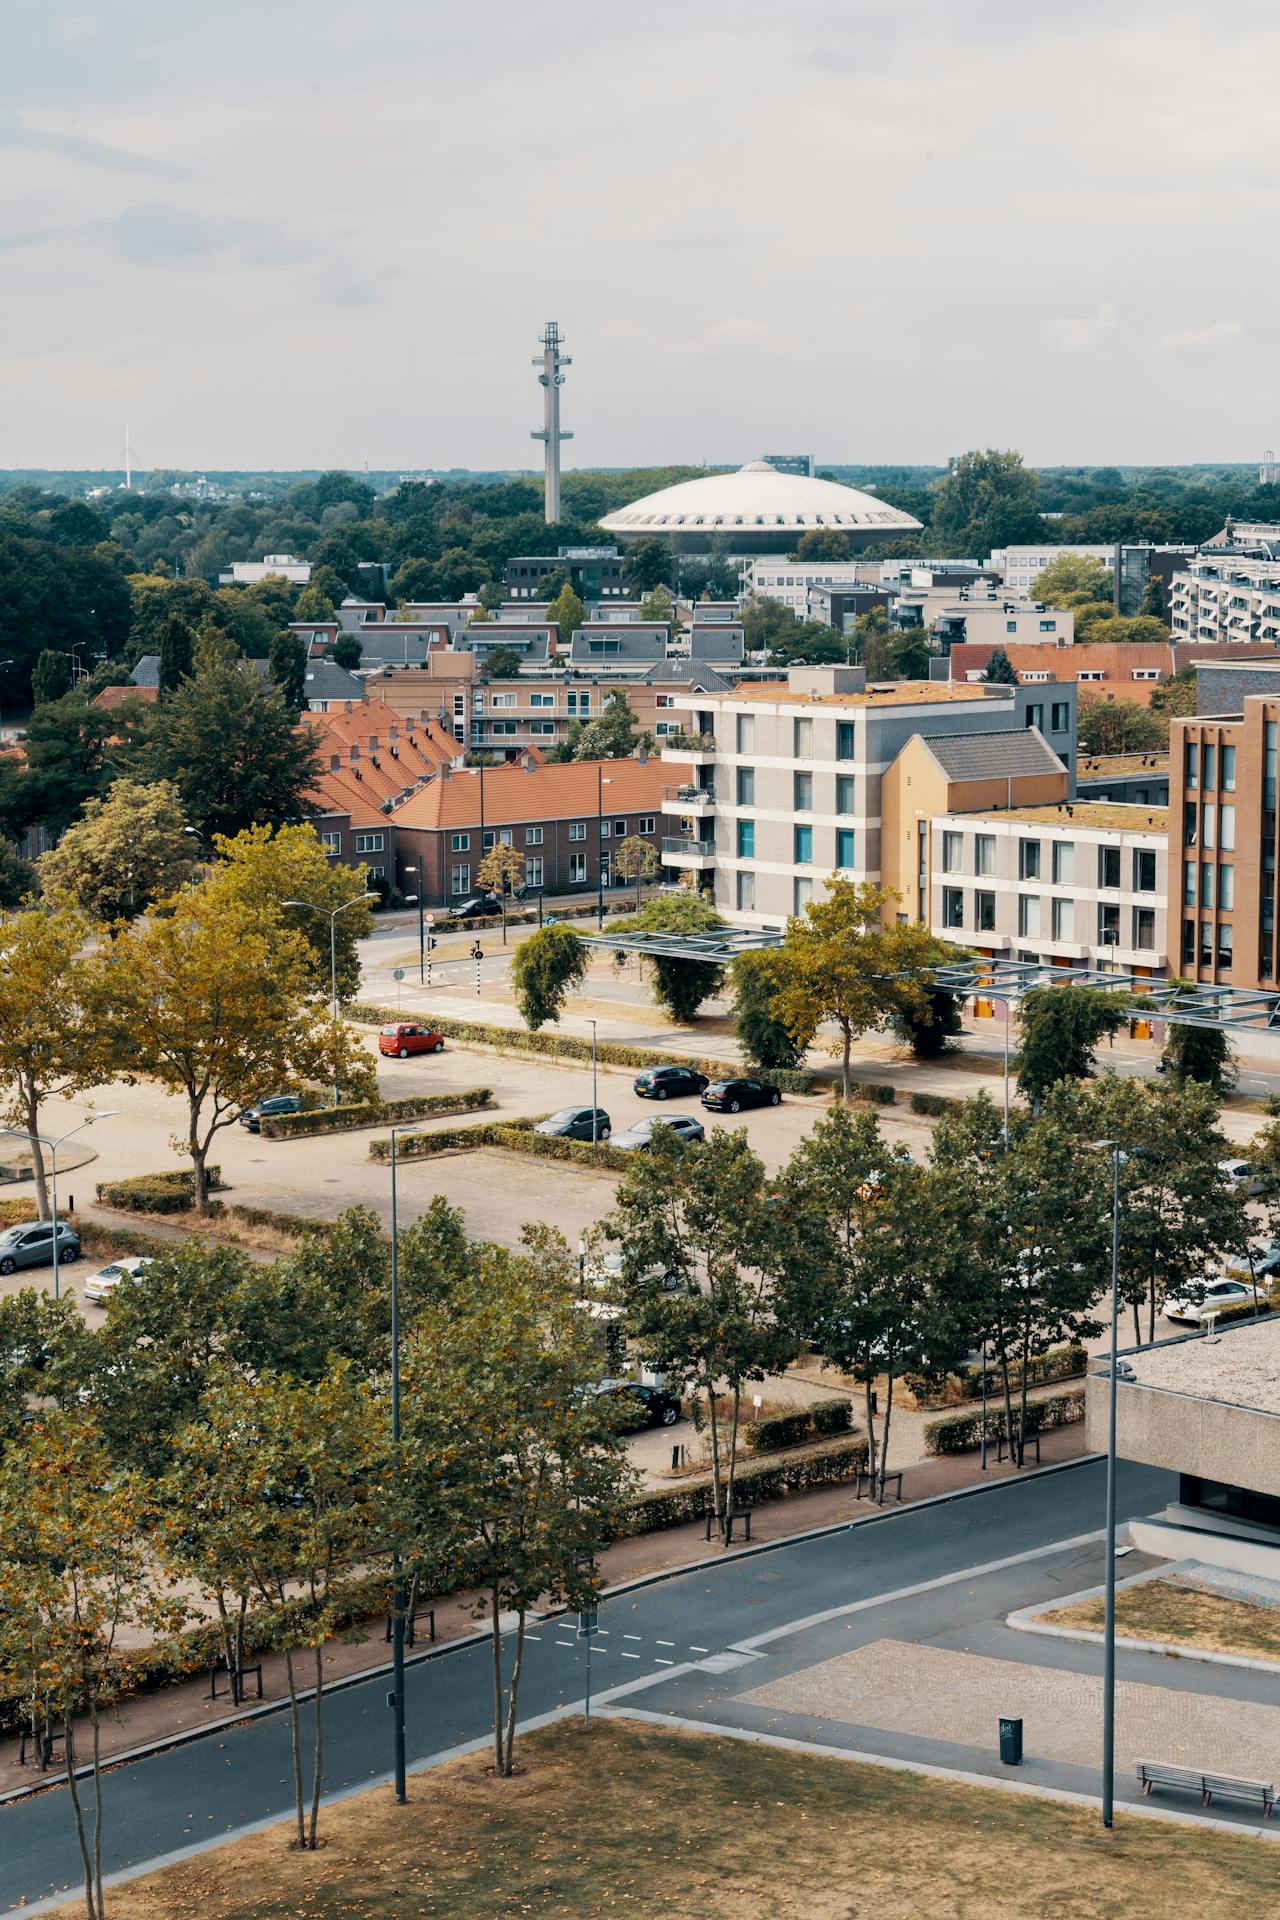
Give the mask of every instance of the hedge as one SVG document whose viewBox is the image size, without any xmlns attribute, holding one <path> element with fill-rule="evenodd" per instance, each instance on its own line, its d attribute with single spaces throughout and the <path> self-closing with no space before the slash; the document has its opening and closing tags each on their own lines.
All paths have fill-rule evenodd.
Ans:
<svg viewBox="0 0 1280 1920">
<path fill-rule="evenodd" d="M 754 1503 L 781 1498 L 816 1487 L 848 1481 L 866 1463 L 868 1448 L 864 1438 L 849 1436 L 777 1461 L 747 1460 L 738 1466 L 734 1479 L 735 1499 Z M 712 1476 L 710 1471 L 683 1479 L 677 1487 L 649 1492 L 630 1501 L 618 1532 L 619 1538 L 648 1533 L 702 1518 L 712 1500 Z"/>
<path fill-rule="evenodd" d="M 826 1397 L 780 1413 L 745 1422 L 742 1431 L 746 1451 L 758 1454 L 801 1445 L 817 1437 L 849 1432 L 852 1425 L 852 1403 L 849 1399 Z"/>
<path fill-rule="evenodd" d="M 855 1097 L 880 1105 L 895 1104 L 897 1091 L 893 1085 L 886 1083 L 853 1082 L 853 1090 Z"/>
<path fill-rule="evenodd" d="M 960 1107 L 965 1103 L 952 1097 L 925 1092 L 913 1092 L 910 1097 L 909 1104 L 911 1111 L 921 1115 L 940 1116 Z"/>
<path fill-rule="evenodd" d="M 1273 1303 L 1260 1291 L 1257 1307 L 1250 1301 L 1214 1309 L 1217 1325 L 1249 1318 L 1265 1316 L 1275 1311 Z"/>
<path fill-rule="evenodd" d="M 982 1418 L 980 1413 L 967 1413 L 928 1423 L 924 1429 L 925 1451 L 932 1456 L 953 1455 L 972 1450 L 981 1444 Z M 1027 1402 L 1025 1434 L 1029 1437 L 1035 1434 L 1083 1421 L 1085 1414 L 1085 1390 L 1078 1389 L 1070 1393 Z M 1003 1404 L 998 1404 L 988 1408 L 987 1425 L 988 1441 L 1008 1438 Z M 1015 1409 L 1015 1431 L 1018 1418 Z"/>
<path fill-rule="evenodd" d="M 941 1391 L 936 1382 L 908 1377 L 905 1383 L 917 1406 L 953 1404 L 957 1400 L 976 1400 L 982 1397 L 982 1367 L 961 1366 L 948 1376 Z M 1088 1360 L 1087 1350 L 1077 1343 L 1049 1349 L 1045 1354 L 1031 1357 L 1027 1371 L 1028 1386 L 1046 1385 L 1084 1374 Z M 1003 1395 L 1003 1374 L 989 1361 L 986 1369 L 988 1395 Z M 1021 1362 L 1010 1362 L 1009 1377 L 1011 1389 L 1020 1392 L 1022 1383 Z"/>
<path fill-rule="evenodd" d="M 557 1031 L 511 1028 L 432 1015 L 431 1024 L 442 1036 L 464 1043 L 488 1045 L 501 1052 L 590 1061 L 592 1054 L 591 1040 Z M 599 1041 L 595 1058 L 602 1065 L 639 1069 L 652 1065 L 682 1065 L 715 1079 L 729 1077 L 740 1071 L 730 1063 L 652 1048 L 639 1048 L 619 1042 Z M 805 1069 L 759 1069 L 750 1067 L 742 1071 L 782 1092 L 807 1093 L 814 1090 L 816 1075 Z M 404 1018 L 403 1011 L 356 1001 L 342 1010 L 356 1024 L 379 1025 Z"/>
<path fill-rule="evenodd" d="M 535 1133 L 532 1121 L 521 1125 L 513 1123 L 487 1123 L 465 1128 L 443 1128 L 431 1133 L 403 1135 L 397 1143 L 397 1159 L 421 1158 L 447 1151 L 466 1151 L 492 1146 L 532 1156 L 570 1161 L 603 1170 L 624 1171 L 631 1163 L 631 1154 L 602 1142 L 597 1144 Z M 370 1158 L 383 1161 L 390 1159 L 391 1143 L 387 1138 L 370 1142 Z"/>
<path fill-rule="evenodd" d="M 164 1214 L 188 1211 L 192 1206 L 195 1188 L 194 1169 L 180 1168 L 128 1177 L 115 1181 L 99 1183 L 95 1188 L 96 1198 L 100 1204 L 128 1211 Z M 219 1166 L 208 1166 L 206 1170 L 207 1189 L 212 1192 L 223 1185 Z"/>
<path fill-rule="evenodd" d="M 262 1117 L 259 1131 L 264 1138 L 275 1139 L 393 1124 L 435 1114 L 463 1113 L 493 1106 L 492 1089 L 474 1088 L 452 1093 L 443 1092 L 376 1102 L 345 1103 L 287 1114 Z"/>
</svg>

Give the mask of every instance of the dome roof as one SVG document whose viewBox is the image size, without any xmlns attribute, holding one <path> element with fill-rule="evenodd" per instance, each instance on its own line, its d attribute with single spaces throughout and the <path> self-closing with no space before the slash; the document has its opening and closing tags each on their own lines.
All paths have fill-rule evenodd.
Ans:
<svg viewBox="0 0 1280 1920">
<path fill-rule="evenodd" d="M 643 498 L 602 518 L 599 524 L 606 531 L 624 535 L 702 533 L 746 536 L 827 528 L 848 532 L 915 532 L 922 525 L 914 517 L 869 494 L 838 483 L 781 472 L 759 459 L 736 470 L 682 482 Z"/>
</svg>

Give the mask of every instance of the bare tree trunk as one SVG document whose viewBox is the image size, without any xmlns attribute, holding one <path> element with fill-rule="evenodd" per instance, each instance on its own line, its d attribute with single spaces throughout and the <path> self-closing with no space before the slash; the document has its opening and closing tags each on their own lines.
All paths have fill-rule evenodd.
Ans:
<svg viewBox="0 0 1280 1920">
<path fill-rule="evenodd" d="M 1009 1375 L 1007 1346 L 1002 1342 L 1000 1355 L 1005 1418 L 1005 1438 L 1012 1454 L 1014 1443 L 1014 1428 L 1011 1387 Z"/>
<path fill-rule="evenodd" d="M 190 1108 L 188 1149 L 193 1171 L 193 1205 L 201 1215 L 207 1215 L 209 1210 L 206 1161 L 207 1149 L 200 1141 L 198 1129 L 197 1111 L 193 1103 Z"/>
<path fill-rule="evenodd" d="M 511 1775 L 514 1763 L 514 1737 L 517 1709 L 517 1699 L 521 1676 L 525 1642 L 526 1611 L 522 1604 L 518 1612 L 515 1660 L 508 1692 L 508 1705 L 505 1742 L 506 1750 L 504 1774 Z"/>
<path fill-rule="evenodd" d="M 1140 1314 L 1140 1303 L 1135 1297 L 1131 1302 L 1134 1325 L 1135 1344 L 1142 1345 L 1142 1336 Z"/>
<path fill-rule="evenodd" d="M 886 1373 L 886 1400 L 881 1432 L 879 1487 L 878 1503 L 883 1505 L 885 1490 L 888 1444 L 891 1424 L 894 1376 L 891 1370 Z"/>
<path fill-rule="evenodd" d="M 741 1384 L 735 1384 L 733 1391 L 733 1411 L 730 1435 L 726 1481 L 725 1506 L 727 1532 L 727 1517 L 733 1508 L 733 1496 L 741 1403 Z"/>
<path fill-rule="evenodd" d="M 494 1761 L 495 1775 L 502 1776 L 507 1771 L 504 1762 L 503 1695 L 501 1663 L 501 1636 L 499 1626 L 499 1591 L 496 1585 L 491 1589 L 491 1627 L 492 1679 L 494 1695 Z"/>
<path fill-rule="evenodd" d="M 872 1380 L 869 1376 L 865 1382 L 866 1416 L 868 1447 L 868 1464 L 869 1485 L 874 1486 L 876 1480 L 877 1464 L 877 1450 L 873 1407 L 874 1391 Z"/>
<path fill-rule="evenodd" d="M 309 1844 L 312 1851 L 316 1850 L 318 1818 L 323 1772 L 322 1694 L 323 1684 L 323 1642 L 319 1641 L 314 1649 L 315 1686 L 313 1753 L 313 1775 L 309 1825 Z"/>
<path fill-rule="evenodd" d="M 300 1851 L 306 1849 L 305 1814 L 301 1759 L 299 1711 L 293 1656 L 293 1650 L 290 1646 L 286 1651 L 286 1671 L 290 1710 L 292 1767 L 294 1781 L 297 1845 Z"/>
<path fill-rule="evenodd" d="M 87 1920 L 101 1920 L 96 1897 L 96 1887 L 85 1825 L 84 1812 L 77 1784 L 71 1709 L 68 1705 L 63 1714 L 64 1743 L 68 1784 L 77 1838 L 85 1879 L 85 1893 Z"/>
<path fill-rule="evenodd" d="M 1029 1351 L 1029 1329 L 1024 1327 L 1024 1335 L 1022 1351 L 1022 1371 L 1019 1418 L 1017 1463 L 1020 1469 L 1025 1465 L 1026 1423 L 1028 1400 L 1028 1382 L 1030 1358 Z"/>
<path fill-rule="evenodd" d="M 94 1827 L 93 1859 L 94 1863 L 94 1880 L 99 1916 L 105 1913 L 102 1878 L 102 1787 L 99 1708 L 96 1698 L 90 1697 L 90 1711 L 93 1739 Z"/>
<path fill-rule="evenodd" d="M 1150 1280 L 1148 1311 L 1148 1344 L 1154 1344 L 1155 1336 L 1155 1326 L 1157 1311 L 1157 1278 L 1153 1271 Z"/>
<path fill-rule="evenodd" d="M 712 1488 L 713 1510 L 722 1542 L 726 1529 L 724 1500 L 720 1477 L 720 1461 L 719 1434 L 715 1388 L 713 1383 L 707 1389 L 709 1409 L 712 1467 Z"/>
<path fill-rule="evenodd" d="M 39 1104 L 33 1085 L 28 1084 L 23 1087 L 23 1105 L 26 1128 L 30 1136 L 33 1176 L 38 1217 L 43 1222 L 51 1218 L 50 1198 L 42 1144 L 38 1138 Z"/>
<path fill-rule="evenodd" d="M 842 1100 L 844 1105 L 848 1106 L 851 1096 L 851 1028 L 846 1024 L 842 1027 L 843 1039 L 842 1068 Z"/>
</svg>

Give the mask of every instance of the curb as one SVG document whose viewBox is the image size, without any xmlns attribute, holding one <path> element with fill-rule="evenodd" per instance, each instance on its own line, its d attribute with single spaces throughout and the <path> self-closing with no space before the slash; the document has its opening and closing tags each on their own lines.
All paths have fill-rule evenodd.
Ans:
<svg viewBox="0 0 1280 1920">
<path fill-rule="evenodd" d="M 1165 1641 L 1115 1634 L 1114 1645 L 1119 1649 L 1280 1676 L 1280 1657 L 1272 1659 L 1234 1654 L 1198 1647 L 1191 1643 Z M 1044 1622 L 1037 1617 L 1046 1607 L 1043 1601 L 1006 1615 L 1006 1625 L 1016 1631 L 1099 1646 L 1105 1641 L 1101 1630 L 1064 1627 Z M 1192 1563 L 1166 1563 L 1116 1582 L 1116 1592 L 1167 1577 Z M 1105 1587 L 1095 1586 L 1054 1600 L 1049 1604 L 1054 1611 L 1105 1595 Z"/>
</svg>

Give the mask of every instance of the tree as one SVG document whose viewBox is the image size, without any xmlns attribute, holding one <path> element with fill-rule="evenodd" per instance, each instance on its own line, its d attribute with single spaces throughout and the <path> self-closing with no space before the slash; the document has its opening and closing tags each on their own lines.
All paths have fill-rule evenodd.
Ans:
<svg viewBox="0 0 1280 1920">
<path fill-rule="evenodd" d="M 954 1050 L 953 1043 L 963 1034 L 962 999 L 957 995 L 944 989 L 927 989 L 924 1009 L 909 1008 L 891 1017 L 890 1025 L 899 1038 L 909 1046 L 917 1059 L 935 1059 Z"/>
<path fill-rule="evenodd" d="M 654 996 L 677 1024 L 693 1022 L 704 1000 L 720 991 L 724 981 L 723 969 L 704 961 L 660 956 L 646 962 L 653 969 Z M 691 894 L 660 895 L 647 901 L 635 914 L 610 924 L 618 932 L 647 932 L 695 935 L 720 930 L 722 923 L 713 905 Z"/>
<path fill-rule="evenodd" d="M 215 594 L 202 579 L 172 579 L 153 574 L 134 574 L 129 582 L 132 599 L 132 616 L 126 660 L 134 663 L 145 654 L 159 655 L 171 620 L 179 618 L 195 633 L 215 608 Z"/>
<path fill-rule="evenodd" d="M 370 903 L 356 904 L 368 890 L 368 869 L 364 866 L 352 867 L 330 860 L 311 825 L 250 826 L 234 836 L 214 835 L 214 845 L 220 860 L 204 880 L 207 897 L 239 904 L 266 919 L 275 915 L 304 938 L 310 950 L 309 975 L 316 991 L 330 994 L 331 964 L 335 959 L 338 997 L 341 1005 L 357 995 L 361 973 L 358 943 L 374 931 Z M 311 914 L 285 903 L 305 902 L 315 910 Z"/>
<path fill-rule="evenodd" d="M 1080 701 L 1078 730 L 1080 749 L 1093 755 L 1158 751 L 1166 744 L 1166 727 L 1159 715 L 1127 698 L 1111 700 L 1087 696 Z"/>
<path fill-rule="evenodd" d="M 1087 1079 L 1093 1074 L 1095 1050 L 1103 1037 L 1113 1034 L 1127 1022 L 1130 995 L 1066 985 L 1032 988 L 1022 996 L 1017 1009 L 1021 1032 L 1018 1086 L 1037 1109 L 1051 1088 L 1061 1082 Z"/>
<path fill-rule="evenodd" d="M 800 1053 L 775 1007 L 780 983 L 768 951 L 747 951 L 736 956 L 731 967 L 735 1001 L 735 1029 L 743 1059 L 754 1067 L 791 1069 L 799 1065 Z"/>
<path fill-rule="evenodd" d="M 192 1164 L 195 1206 L 201 1214 L 208 1213 L 207 1159 L 216 1132 L 234 1123 L 240 1111 L 292 1082 L 335 1080 L 367 1091 L 373 1075 L 370 1060 L 343 1024 L 331 1022 L 312 996 L 312 957 L 303 935 L 207 884 L 172 897 L 163 914 L 115 946 L 111 984 L 121 1068 L 147 1076 L 187 1100 L 186 1148 Z"/>
<path fill-rule="evenodd" d="M 477 597 L 480 608 L 487 614 L 491 615 L 500 610 L 504 604 L 506 596 L 502 584 L 494 580 L 488 580 L 480 587 Z"/>
<path fill-rule="evenodd" d="M 150 711 L 139 701 L 130 714 L 131 702 L 108 713 L 91 705 L 79 691 L 36 707 L 26 732 L 27 772 L 16 799 L 27 821 L 40 821 L 55 840 L 74 820 L 89 797 L 104 790 L 109 780 L 105 751 L 107 740 L 114 735 L 129 738 L 133 725 L 150 723 Z"/>
<path fill-rule="evenodd" d="M 1220 1097 L 1233 1090 L 1237 1078 L 1229 1040 L 1225 1030 L 1215 1027 L 1204 1028 L 1171 1021 L 1167 1026 L 1162 1058 L 1169 1071 L 1172 1084 L 1178 1088 L 1189 1082 L 1200 1083 Z"/>
<path fill-rule="evenodd" d="M 623 580 L 630 594 L 637 597 L 670 580 L 671 554 L 665 543 L 657 538 L 644 538 L 628 546 L 622 561 Z"/>
<path fill-rule="evenodd" d="M 572 758 L 579 761 L 627 757 L 640 750 L 650 751 L 654 744 L 652 735 L 647 732 L 637 735 L 635 715 L 622 689 L 612 689 L 607 692 L 601 713 L 582 727 L 576 741 Z"/>
<path fill-rule="evenodd" d="M 145 780 L 169 779 L 177 789 L 189 819 L 206 834 L 233 834 L 254 823 L 277 823 L 305 812 L 304 794 L 319 770 L 313 737 L 298 728 L 277 687 L 233 657 L 210 636 L 201 635 L 194 674 L 153 711 L 142 748 L 130 757 Z"/>
<path fill-rule="evenodd" d="M 71 686 L 70 668 L 68 656 L 64 652 L 45 649 L 37 658 L 32 676 L 32 702 L 36 707 L 58 701 L 70 692 Z"/>
<path fill-rule="evenodd" d="M 477 871 L 477 882 L 480 887 L 498 895 L 501 910 L 503 946 L 507 944 L 507 897 L 525 882 L 525 856 L 513 846 L 497 841 L 482 858 Z"/>
<path fill-rule="evenodd" d="M 289 713 L 296 716 L 305 705 L 308 656 L 308 643 L 299 635 L 286 629 L 275 634 L 270 643 L 268 659 L 271 678 L 279 690 L 282 701 Z"/>
<path fill-rule="evenodd" d="M 536 591 L 536 598 L 549 606 L 570 582 L 569 570 L 562 565 L 550 570 L 538 579 Z"/>
<path fill-rule="evenodd" d="M 1096 628 L 1114 618 L 1114 604 L 1109 600 L 1079 604 L 1073 609 L 1074 639 L 1077 644 L 1088 644 L 1094 639 Z"/>
<path fill-rule="evenodd" d="M 147 1551 L 151 1503 L 139 1477 L 117 1470 L 86 1411 L 46 1409 L 0 1463 L 0 1694 L 28 1701 L 35 1717 L 63 1727 L 67 1788 L 83 1867 L 87 1920 L 103 1920 L 103 1805 L 100 1730 L 102 1709 L 122 1692 L 131 1664 L 122 1637 L 162 1637 L 177 1626 L 183 1610 L 163 1595 L 160 1575 Z M 89 1716 L 93 1805 L 92 1831 L 81 1796 L 74 1721 L 81 1711 Z"/>
<path fill-rule="evenodd" d="M 1090 603 L 1112 603 L 1114 588 L 1114 576 L 1111 570 L 1094 557 L 1068 552 L 1056 555 L 1031 583 L 1028 596 L 1032 601 L 1056 607 L 1071 608 Z"/>
<path fill-rule="evenodd" d="M 293 609 L 293 620 L 302 623 L 332 623 L 336 618 L 336 611 L 332 600 L 314 584 L 308 584 L 300 593 Z"/>
<path fill-rule="evenodd" d="M 11 840 L 0 837 L 0 911 L 10 911 L 32 898 L 37 890 L 38 878 L 36 868 L 20 856 Z"/>
<path fill-rule="evenodd" d="M 1141 598 L 1139 610 L 1140 615 L 1156 619 L 1163 623 L 1167 622 L 1168 604 L 1166 582 L 1160 574 L 1152 574 L 1145 584 Z"/>
<path fill-rule="evenodd" d="M 989 684 L 1001 684 L 1014 685 L 1018 684 L 1018 676 L 1004 647 L 995 647 L 989 657 L 986 668 L 981 677 L 983 681 Z"/>
<path fill-rule="evenodd" d="M 881 1025 L 893 1015 L 925 1016 L 933 967 L 952 958 L 952 950 L 937 942 L 920 923 L 883 925 L 883 914 L 895 895 L 869 882 L 853 882 L 834 874 L 827 880 L 825 895 L 811 902 L 803 915 L 789 917 L 783 945 L 772 954 L 778 984 L 776 1012 L 803 1053 L 825 1023 L 835 1024 L 842 1061 L 842 1097 L 847 1104 L 851 1094 L 850 1057 L 854 1035 Z"/>
<path fill-rule="evenodd" d="M 38 863 L 44 897 L 55 905 L 75 909 L 100 925 L 134 918 L 155 901 L 178 889 L 194 872 L 196 845 L 186 830 L 178 794 L 170 782 L 161 781 L 147 787 L 124 777 L 113 782 L 105 799 L 88 799 L 80 819 Z"/>
<path fill-rule="evenodd" d="M 174 613 L 166 624 L 161 642 L 158 669 L 158 685 L 162 696 L 171 692 L 192 672 L 194 636 L 191 627 L 181 615 Z"/>
<path fill-rule="evenodd" d="M 798 562 L 847 562 L 851 555 L 850 535 L 837 529 L 822 528 L 805 531 L 798 540 L 790 558 Z"/>
<path fill-rule="evenodd" d="M 1197 702 L 1196 675 L 1193 667 L 1185 667 L 1153 689 L 1150 704 L 1151 712 L 1159 714 L 1166 723 L 1172 718 L 1195 715 Z"/>
<path fill-rule="evenodd" d="M 514 648 L 508 645 L 499 645 L 487 653 L 484 660 L 484 671 L 486 679 L 490 681 L 515 679 L 519 678 L 521 667 L 521 658 Z"/>
<path fill-rule="evenodd" d="M 205 1396 L 199 1419 L 178 1435 L 171 1506 L 186 1509 L 198 1552 L 184 1551 L 183 1564 L 197 1562 L 209 1587 L 243 1579 L 273 1618 L 276 1641 L 284 1647 L 289 1698 L 297 1847 L 315 1851 L 323 1770 L 323 1647 L 338 1625 L 337 1609 L 345 1582 L 357 1567 L 387 1549 L 391 1506 L 386 1413 L 370 1385 L 356 1379 L 348 1361 L 341 1361 L 317 1383 L 297 1382 L 270 1375 L 222 1378 Z M 309 1796 L 304 1786 L 296 1653 L 310 1647 L 313 1667 L 313 1739 Z"/>
<path fill-rule="evenodd" d="M 570 643 L 572 635 L 585 619 L 586 611 L 583 602 L 567 582 L 547 608 L 547 619 L 557 625 L 561 645 L 567 647 Z"/>
<path fill-rule="evenodd" d="M 945 551 L 984 558 L 996 547 L 1043 538 L 1038 475 L 1024 467 L 1020 453 L 989 449 L 969 452 L 951 460 L 945 477 L 933 483 L 932 533 Z"/>
<path fill-rule="evenodd" d="M 92 1089 L 109 1076 L 111 1060 L 106 1011 L 107 965 L 103 956 L 87 949 L 88 924 L 75 912 L 25 910 L 0 927 L 0 1092 L 7 1121 L 30 1135 L 37 1211 L 41 1221 L 51 1217 L 43 1147 L 39 1137 L 42 1108 L 47 1101 Z"/>
<path fill-rule="evenodd" d="M 640 835 L 625 836 L 615 851 L 613 872 L 617 878 L 625 882 L 634 879 L 636 886 L 636 911 L 641 907 L 641 889 L 643 881 L 655 878 L 661 870 L 661 862 L 655 847 Z"/>
<path fill-rule="evenodd" d="M 631 1156 L 604 1231 L 621 1249 L 619 1291 L 627 1332 L 645 1364 L 694 1399 L 710 1435 L 713 1506 L 723 1541 L 733 1501 L 743 1386 L 784 1370 L 799 1350 L 799 1339 L 777 1314 L 773 1292 L 778 1246 L 762 1161 L 751 1151 L 745 1131 L 716 1131 L 706 1142 L 687 1147 L 673 1131 L 658 1127 L 647 1153 Z M 723 1434 L 720 1395 L 729 1389 L 728 1432 Z"/>
<path fill-rule="evenodd" d="M 586 974 L 587 950 L 579 934 L 570 927 L 557 924 L 542 927 L 522 942 L 511 960 L 511 982 L 516 1005 L 527 1027 L 536 1031 L 547 1023 L 558 1023 L 568 993 L 579 986 Z"/>
<path fill-rule="evenodd" d="M 405 1354 L 405 1453 L 410 1496 L 435 1518 L 446 1513 L 449 1533 L 471 1537 L 467 1556 L 488 1618 L 492 1649 L 494 1774 L 508 1778 L 514 1770 L 514 1743 L 528 1612 L 536 1605 L 587 1606 L 599 1591 L 594 1559 L 617 1525 L 631 1477 L 616 1442 L 617 1404 L 591 1391 L 600 1374 L 590 1321 L 577 1300 L 577 1267 L 561 1237 L 544 1231 L 520 1254 L 492 1245 L 476 1247 L 473 1269 L 440 1307 L 424 1313 Z M 517 1617 L 510 1675 L 503 1673 L 504 1614 Z"/>
<path fill-rule="evenodd" d="M 640 601 L 638 611 L 640 620 L 671 624 L 676 621 L 676 608 L 670 589 L 662 582 L 647 591 Z"/>
<path fill-rule="evenodd" d="M 55 1301 L 47 1292 L 25 1287 L 0 1299 L 0 1459 L 5 1449 L 21 1440 L 28 1425 L 32 1402 L 38 1397 L 46 1404 L 65 1405 L 72 1397 L 79 1403 L 89 1353 L 95 1343 L 84 1322 L 74 1295 L 68 1293 Z"/>
<path fill-rule="evenodd" d="M 362 643 L 358 635 L 351 633 L 342 633 L 336 637 L 331 650 L 331 657 L 338 666 L 349 672 L 353 672 L 359 667 L 362 657 Z"/>
</svg>

